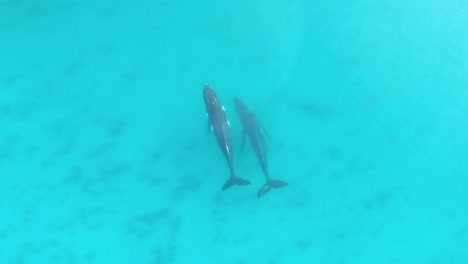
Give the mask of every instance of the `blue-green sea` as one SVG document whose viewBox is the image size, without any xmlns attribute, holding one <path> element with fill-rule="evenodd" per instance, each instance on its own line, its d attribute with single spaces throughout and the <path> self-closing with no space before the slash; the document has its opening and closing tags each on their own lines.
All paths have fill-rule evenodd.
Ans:
<svg viewBox="0 0 468 264">
<path fill-rule="evenodd" d="M 367 0 L 345 1 L 306 0 L 210 1 L 167 0 L 103 1 L 78 0 L 0 0 L 0 264 L 190 264 L 468 264 L 468 0 Z M 213 133 L 208 130 L 202 89 L 208 83 L 224 106 L 232 134 L 233 165 L 237 175 L 253 184 L 220 190 L 231 173 Z M 250 142 L 241 150 L 243 129 L 232 99 L 239 97 L 252 111 L 267 134 L 268 166 L 271 178 L 283 180 L 290 184 L 257 198 L 257 192 L 266 180 Z"/>
</svg>

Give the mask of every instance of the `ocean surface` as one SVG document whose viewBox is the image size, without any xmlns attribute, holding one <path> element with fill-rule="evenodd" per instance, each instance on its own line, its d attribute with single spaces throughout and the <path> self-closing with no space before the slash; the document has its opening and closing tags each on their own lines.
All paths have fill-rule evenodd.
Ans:
<svg viewBox="0 0 468 264">
<path fill-rule="evenodd" d="M 159 0 L 119 1 L 59 0 L 0 0 L 0 264 L 106 263 L 153 264 L 203 263 L 230 264 L 290 264 L 294 263 L 357 264 L 468 264 L 468 0 L 367 0 L 345 1 L 306 0 L 210 1 Z M 230 172 L 213 134 L 209 132 L 202 93 L 204 84 L 209 84 L 217 93 L 231 124 L 234 164 L 237 175 L 253 183 L 220 191 Z M 290 186 L 273 190 L 258 199 L 257 191 L 266 181 L 250 143 L 241 151 L 242 127 L 234 107 L 234 96 L 245 102 L 267 132 L 269 170 L 272 178 L 287 181 Z"/>
</svg>

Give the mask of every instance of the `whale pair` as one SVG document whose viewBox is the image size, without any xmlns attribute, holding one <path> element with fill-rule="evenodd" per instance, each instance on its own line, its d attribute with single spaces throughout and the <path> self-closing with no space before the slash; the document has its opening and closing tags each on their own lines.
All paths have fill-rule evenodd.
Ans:
<svg viewBox="0 0 468 264">
<path fill-rule="evenodd" d="M 232 140 L 230 124 L 227 118 L 224 107 L 220 102 L 214 90 L 208 85 L 204 85 L 203 94 L 206 108 L 206 112 L 208 116 L 208 126 L 213 132 L 228 164 L 230 171 L 230 177 L 223 185 L 222 190 L 226 190 L 235 185 L 243 186 L 252 184 L 247 180 L 236 176 L 233 166 L 233 161 Z M 255 116 L 240 99 L 234 97 L 235 108 L 243 126 L 242 143 L 241 149 L 245 146 L 246 137 L 248 137 L 259 161 L 266 178 L 266 182 L 258 191 L 257 196 L 259 197 L 273 189 L 280 188 L 288 185 L 288 183 L 283 181 L 271 179 L 269 175 L 267 160 L 266 144 L 263 130 Z"/>
</svg>

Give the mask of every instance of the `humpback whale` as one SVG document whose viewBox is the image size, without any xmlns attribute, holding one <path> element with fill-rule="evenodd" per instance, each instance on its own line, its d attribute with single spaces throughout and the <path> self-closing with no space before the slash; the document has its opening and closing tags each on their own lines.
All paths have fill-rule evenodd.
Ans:
<svg viewBox="0 0 468 264">
<path fill-rule="evenodd" d="M 226 116 L 224 106 L 220 102 L 215 92 L 209 85 L 205 84 L 203 91 L 203 95 L 206 108 L 206 112 L 208 116 L 208 126 L 213 132 L 227 162 L 230 170 L 230 178 L 223 184 L 222 190 L 228 189 L 234 185 L 248 185 L 251 183 L 247 180 L 236 176 L 233 166 L 233 154 L 230 124 Z"/>
<path fill-rule="evenodd" d="M 270 191 L 272 189 L 280 188 L 288 185 L 288 183 L 284 181 L 276 180 L 271 179 L 269 175 L 267 157 L 267 151 L 266 144 L 264 136 L 264 132 L 256 117 L 238 97 L 234 98 L 235 108 L 237 113 L 239 117 L 244 130 L 242 136 L 242 149 L 245 144 L 246 137 L 248 137 L 255 153 L 260 163 L 262 169 L 266 178 L 266 183 L 258 190 L 257 196 L 259 197 Z"/>
</svg>

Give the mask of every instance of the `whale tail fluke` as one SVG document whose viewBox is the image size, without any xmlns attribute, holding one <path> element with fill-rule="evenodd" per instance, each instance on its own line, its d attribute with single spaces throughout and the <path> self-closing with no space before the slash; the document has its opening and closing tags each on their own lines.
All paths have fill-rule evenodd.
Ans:
<svg viewBox="0 0 468 264">
<path fill-rule="evenodd" d="M 226 190 L 235 185 L 243 186 L 244 185 L 249 185 L 251 184 L 250 181 L 247 180 L 236 176 L 231 176 L 225 183 L 222 188 L 222 190 Z"/>
<path fill-rule="evenodd" d="M 278 180 L 268 180 L 265 184 L 265 185 L 261 187 L 257 194 L 257 197 L 259 197 L 265 194 L 271 190 L 272 189 L 276 189 L 288 186 L 288 183 L 284 181 Z"/>
</svg>

